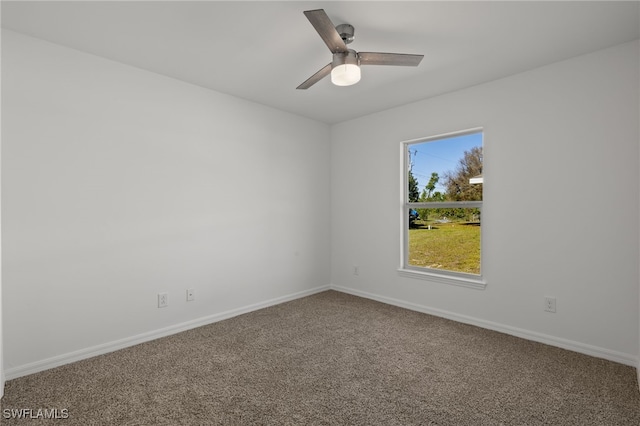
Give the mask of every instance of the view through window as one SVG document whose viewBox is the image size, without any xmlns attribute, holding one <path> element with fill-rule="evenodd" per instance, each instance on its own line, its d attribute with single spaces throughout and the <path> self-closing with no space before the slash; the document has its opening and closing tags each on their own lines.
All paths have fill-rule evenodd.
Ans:
<svg viewBox="0 0 640 426">
<path fill-rule="evenodd" d="M 426 270 L 465 275 L 469 274 L 477 276 L 481 275 L 481 215 L 483 195 L 483 134 L 481 130 L 475 129 L 403 144 L 405 159 L 405 169 L 404 236 L 404 269 Z"/>
</svg>

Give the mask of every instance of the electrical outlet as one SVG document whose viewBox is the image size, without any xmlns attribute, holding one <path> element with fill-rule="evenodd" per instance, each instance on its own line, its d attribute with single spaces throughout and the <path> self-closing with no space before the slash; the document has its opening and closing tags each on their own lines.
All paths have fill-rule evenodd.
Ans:
<svg viewBox="0 0 640 426">
<path fill-rule="evenodd" d="M 552 297 L 545 297 L 544 300 L 545 306 L 545 310 L 546 312 L 555 313 L 556 311 L 556 298 Z"/>
<path fill-rule="evenodd" d="M 359 274 L 359 266 L 355 265 L 353 267 L 353 275 L 358 276 Z"/>
<path fill-rule="evenodd" d="M 158 308 L 163 308 L 168 306 L 168 293 L 159 293 L 158 296 Z"/>
<path fill-rule="evenodd" d="M 194 301 L 195 299 L 195 290 L 193 289 L 187 289 L 186 292 L 186 300 L 189 301 Z"/>
</svg>

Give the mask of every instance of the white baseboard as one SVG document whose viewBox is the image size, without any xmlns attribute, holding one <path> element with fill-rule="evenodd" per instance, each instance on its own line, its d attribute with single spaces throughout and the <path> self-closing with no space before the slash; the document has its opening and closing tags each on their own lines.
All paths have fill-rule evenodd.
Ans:
<svg viewBox="0 0 640 426">
<path fill-rule="evenodd" d="M 349 294 L 416 311 L 484 328 L 549 345 L 596 357 L 605 359 L 638 368 L 640 366 L 638 357 L 630 354 L 615 351 L 549 335 L 476 318 L 447 311 L 429 307 L 401 300 L 340 286 L 330 285 L 331 289 Z M 640 383 L 640 369 L 638 375 Z"/>
<path fill-rule="evenodd" d="M 5 381 L 13 379 L 107 353 L 216 322 L 261 309 L 315 294 L 328 290 L 333 290 L 440 317 L 496 331 L 534 341 L 635 367 L 638 369 L 638 380 L 640 384 L 640 362 L 638 357 L 631 355 L 527 330 L 475 318 L 371 293 L 334 285 L 327 285 L 308 290 L 287 295 L 239 308 L 185 322 L 171 326 L 83 349 L 4 370 Z"/>
<path fill-rule="evenodd" d="M 185 322 L 118 340 L 94 346 L 8 369 L 4 371 L 6 380 L 9 380 L 46 370 L 67 364 L 107 353 L 188 330 L 220 321 L 261 309 L 308 296 L 321 292 L 329 290 L 331 286 L 327 285 L 275 298 L 243 307 L 234 309 Z"/>
</svg>

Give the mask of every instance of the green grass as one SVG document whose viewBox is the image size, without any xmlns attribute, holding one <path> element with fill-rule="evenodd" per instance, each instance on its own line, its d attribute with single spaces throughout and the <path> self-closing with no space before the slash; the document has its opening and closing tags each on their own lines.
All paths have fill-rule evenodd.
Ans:
<svg viewBox="0 0 640 426">
<path fill-rule="evenodd" d="M 409 265 L 467 273 L 474 274 L 480 274 L 480 227 L 478 222 L 455 222 L 441 223 L 416 221 L 416 228 L 409 228 L 409 246 L 408 259 Z M 432 229 L 427 229 L 430 224 Z"/>
</svg>

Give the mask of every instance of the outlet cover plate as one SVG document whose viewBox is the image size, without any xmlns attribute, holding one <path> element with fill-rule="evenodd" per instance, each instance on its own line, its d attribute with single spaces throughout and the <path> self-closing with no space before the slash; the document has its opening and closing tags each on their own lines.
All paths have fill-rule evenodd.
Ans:
<svg viewBox="0 0 640 426">
<path fill-rule="evenodd" d="M 546 312 L 555 313 L 556 311 L 556 298 L 552 297 L 546 297 L 544 298 L 545 306 L 545 310 Z"/>
<path fill-rule="evenodd" d="M 158 293 L 158 308 L 163 308 L 168 306 L 168 293 Z"/>
</svg>

